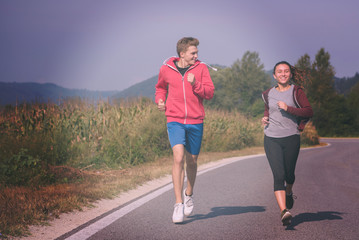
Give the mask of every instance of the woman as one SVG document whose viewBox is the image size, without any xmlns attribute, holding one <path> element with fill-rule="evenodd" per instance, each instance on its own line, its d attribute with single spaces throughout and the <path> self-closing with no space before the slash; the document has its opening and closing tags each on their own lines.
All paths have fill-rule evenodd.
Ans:
<svg viewBox="0 0 359 240">
<path fill-rule="evenodd" d="M 284 226 L 290 225 L 292 216 L 289 211 L 293 206 L 294 203 L 292 190 L 295 179 L 295 168 L 300 148 L 300 132 L 304 127 L 306 122 L 313 114 L 310 104 L 302 88 L 298 86 L 291 84 L 291 80 L 296 80 L 295 69 L 287 62 L 283 61 L 276 64 L 273 71 L 273 78 L 277 81 L 277 85 L 263 92 L 262 97 L 265 103 L 264 117 L 261 119 L 264 126 L 264 146 L 267 158 L 273 174 L 274 182 L 274 193 L 281 212 L 281 219 Z"/>
</svg>

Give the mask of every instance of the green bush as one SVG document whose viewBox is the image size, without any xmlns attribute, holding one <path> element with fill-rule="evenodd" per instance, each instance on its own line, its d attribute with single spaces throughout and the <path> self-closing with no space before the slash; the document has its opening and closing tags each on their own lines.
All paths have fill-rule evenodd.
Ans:
<svg viewBox="0 0 359 240">
<path fill-rule="evenodd" d="M 19 153 L 15 154 L 9 158 L 5 158 L 0 164 L 0 172 L 1 182 L 7 183 L 7 185 L 20 186 L 32 186 L 33 184 L 37 184 L 44 181 L 47 177 L 46 171 L 44 168 L 40 159 L 34 157 L 28 154 L 28 149 L 20 149 Z"/>
</svg>

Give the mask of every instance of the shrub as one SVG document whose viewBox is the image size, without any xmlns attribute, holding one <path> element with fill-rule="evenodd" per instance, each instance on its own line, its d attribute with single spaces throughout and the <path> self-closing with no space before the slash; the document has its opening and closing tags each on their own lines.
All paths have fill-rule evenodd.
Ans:
<svg viewBox="0 0 359 240">
<path fill-rule="evenodd" d="M 312 121 L 311 121 L 307 123 L 302 133 L 301 134 L 301 144 L 305 146 L 310 146 L 319 144 L 319 136 L 314 125 L 313 125 Z"/>
<path fill-rule="evenodd" d="M 15 154 L 11 157 L 3 159 L 0 166 L 0 172 L 1 182 L 5 182 L 9 185 L 18 186 L 28 186 L 42 182 L 46 179 L 46 170 L 44 169 L 40 159 L 39 159 L 27 154 L 28 150 L 26 149 L 20 149 L 19 153 Z"/>
</svg>

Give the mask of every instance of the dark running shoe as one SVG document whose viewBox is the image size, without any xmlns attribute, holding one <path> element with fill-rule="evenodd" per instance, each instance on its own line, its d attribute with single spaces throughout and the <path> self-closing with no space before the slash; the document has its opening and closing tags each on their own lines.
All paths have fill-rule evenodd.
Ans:
<svg viewBox="0 0 359 240">
<path fill-rule="evenodd" d="M 281 220 L 283 224 L 283 226 L 287 226 L 291 224 L 292 215 L 291 214 L 288 209 L 284 209 L 281 213 Z"/>
<path fill-rule="evenodd" d="M 294 203 L 294 199 L 298 198 L 292 193 L 290 195 L 286 195 L 286 205 L 287 209 L 292 209 Z"/>
</svg>

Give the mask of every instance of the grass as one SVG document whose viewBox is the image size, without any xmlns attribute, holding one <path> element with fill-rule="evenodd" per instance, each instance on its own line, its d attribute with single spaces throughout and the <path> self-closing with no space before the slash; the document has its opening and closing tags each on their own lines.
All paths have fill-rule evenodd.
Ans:
<svg viewBox="0 0 359 240">
<path fill-rule="evenodd" d="M 110 104 L 106 102 L 91 103 L 77 99 L 72 99 L 59 104 L 38 104 L 4 107 L 0 113 L 0 233 L 4 236 L 24 236 L 29 234 L 28 225 L 47 224 L 49 220 L 59 217 L 61 213 L 79 210 L 86 206 L 90 206 L 94 201 L 105 198 L 112 198 L 122 192 L 132 189 L 145 182 L 171 173 L 172 159 L 166 129 L 166 120 L 163 113 L 159 112 L 151 101 L 143 99 L 130 103 L 124 102 Z M 201 153 L 199 159 L 200 164 L 229 157 L 253 154 L 262 152 L 263 134 L 259 119 L 250 119 L 237 112 L 218 111 L 207 109 L 204 127 L 204 134 Z M 308 125 L 301 140 L 308 145 L 316 145 L 318 138 L 314 126 Z"/>
</svg>

